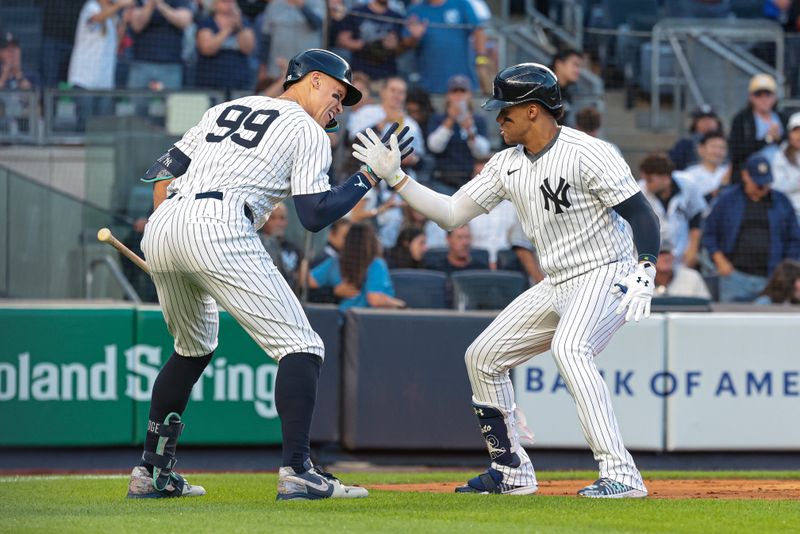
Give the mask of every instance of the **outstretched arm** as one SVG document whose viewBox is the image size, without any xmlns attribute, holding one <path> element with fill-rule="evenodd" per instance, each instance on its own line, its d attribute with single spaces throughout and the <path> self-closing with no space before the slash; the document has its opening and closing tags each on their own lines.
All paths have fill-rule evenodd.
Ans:
<svg viewBox="0 0 800 534">
<path fill-rule="evenodd" d="M 317 232 L 347 214 L 361 199 L 376 182 L 366 173 L 359 172 L 353 175 L 345 182 L 326 191 L 320 193 L 297 195 L 293 197 L 298 217 L 302 225 L 310 231 Z"/>
<path fill-rule="evenodd" d="M 353 156 L 364 163 L 377 177 L 383 179 L 408 202 L 411 207 L 422 213 L 445 229 L 454 229 L 464 224 L 476 216 L 487 212 L 461 189 L 451 197 L 437 193 L 418 183 L 405 174 L 400 167 L 401 155 L 397 137 L 393 134 L 389 139 L 389 147 L 385 146 L 374 131 L 367 129 L 365 134 L 357 133 L 358 142 L 353 145 Z"/>
<path fill-rule="evenodd" d="M 435 222 L 445 230 L 451 230 L 462 226 L 477 216 L 486 213 L 479 205 L 462 190 L 457 191 L 452 197 L 438 193 L 418 183 L 408 176 L 405 182 L 398 191 L 402 198 L 413 208 Z"/>
</svg>

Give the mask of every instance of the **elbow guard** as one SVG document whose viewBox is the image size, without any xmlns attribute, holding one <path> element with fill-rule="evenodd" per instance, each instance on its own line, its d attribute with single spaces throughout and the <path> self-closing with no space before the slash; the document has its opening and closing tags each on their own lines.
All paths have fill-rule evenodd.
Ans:
<svg viewBox="0 0 800 534">
<path fill-rule="evenodd" d="M 188 169 L 191 159 L 179 149 L 173 145 L 167 152 L 157 159 L 151 167 L 146 172 L 141 181 L 149 183 L 176 178 L 184 174 Z"/>
</svg>

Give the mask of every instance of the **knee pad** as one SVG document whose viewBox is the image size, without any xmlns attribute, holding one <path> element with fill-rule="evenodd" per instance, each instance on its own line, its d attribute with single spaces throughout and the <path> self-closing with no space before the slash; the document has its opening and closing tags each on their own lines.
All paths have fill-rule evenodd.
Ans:
<svg viewBox="0 0 800 534">
<path fill-rule="evenodd" d="M 156 490 L 163 491 L 171 479 L 173 469 L 177 461 L 176 456 L 177 441 L 185 426 L 181 421 L 180 415 L 175 412 L 170 412 L 162 423 L 149 420 L 147 433 L 159 436 L 155 451 L 144 450 L 142 459 L 153 466 L 153 484 Z"/>
<path fill-rule="evenodd" d="M 490 458 L 495 462 L 499 464 L 514 468 L 519 466 L 521 463 L 519 456 L 514 452 L 512 452 L 512 444 L 505 417 L 499 409 L 488 406 L 473 404 L 473 409 L 479 421 L 481 433 L 486 443 Z"/>
</svg>

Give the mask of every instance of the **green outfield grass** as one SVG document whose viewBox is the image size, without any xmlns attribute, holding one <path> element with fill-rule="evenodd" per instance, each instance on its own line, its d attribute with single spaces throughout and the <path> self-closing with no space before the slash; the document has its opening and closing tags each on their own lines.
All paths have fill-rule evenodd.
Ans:
<svg viewBox="0 0 800 534">
<path fill-rule="evenodd" d="M 209 494 L 200 498 L 138 501 L 125 499 L 127 476 L 104 476 L 0 477 L 0 532 L 119 533 L 127 532 L 164 534 L 178 532 L 182 534 L 252 532 L 286 533 L 309 532 L 320 534 L 343 532 L 399 532 L 405 534 L 435 532 L 516 534 L 526 532 L 701 532 L 705 534 L 716 532 L 800 532 L 800 501 L 778 500 L 592 500 L 573 497 L 521 496 L 487 496 L 373 491 L 368 499 L 279 503 L 275 501 L 276 474 L 192 474 L 189 481 L 206 486 Z M 343 481 L 363 484 L 416 483 L 464 480 L 475 473 L 437 472 L 424 473 L 355 473 L 342 475 Z M 800 478 L 800 472 L 670 472 L 644 472 L 645 478 Z M 540 480 L 568 479 L 587 480 L 595 477 L 595 472 L 539 472 Z"/>
</svg>

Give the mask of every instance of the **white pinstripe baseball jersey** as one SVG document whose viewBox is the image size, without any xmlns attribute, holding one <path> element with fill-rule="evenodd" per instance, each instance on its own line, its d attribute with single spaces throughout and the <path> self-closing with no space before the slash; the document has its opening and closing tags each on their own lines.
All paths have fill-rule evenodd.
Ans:
<svg viewBox="0 0 800 534">
<path fill-rule="evenodd" d="M 488 162 L 481 173 L 461 188 L 482 208 L 489 211 L 505 198 L 514 204 L 525 234 L 535 245 L 541 266 L 554 285 L 615 261 L 635 261 L 634 246 L 629 225 L 611 207 L 638 193 L 640 189 L 627 164 L 610 144 L 563 125 L 554 140 L 539 154 L 529 156 L 521 145 L 499 152 Z"/>
<path fill-rule="evenodd" d="M 205 191 L 219 191 L 236 196 L 250 207 L 256 221 L 262 221 L 286 196 L 319 193 L 330 189 L 327 173 L 331 162 L 330 140 L 322 127 L 313 120 L 297 103 L 287 100 L 258 96 L 249 96 L 217 105 L 206 112 L 198 125 L 190 129 L 175 146 L 191 158 L 191 163 L 186 173 L 171 183 L 167 192 L 178 192 L 184 196 Z"/>
<path fill-rule="evenodd" d="M 323 129 L 297 104 L 291 101 L 254 96 L 223 103 L 208 110 L 198 125 L 190 129 L 176 145 L 191 161 L 186 172 L 168 185 L 169 195 L 155 211 L 148 221 L 142 243 L 168 327 L 175 340 L 175 351 L 182 356 L 200 356 L 211 353 L 218 344 L 217 302 L 226 309 L 269 356 L 277 360 L 290 353 L 303 352 L 325 356 L 322 341 L 311 327 L 299 302 L 271 260 L 256 234 L 252 220 L 244 209 L 246 204 L 259 224 L 286 196 L 324 192 L 330 189 L 327 173 L 331 160 L 330 142 Z"/>
</svg>

